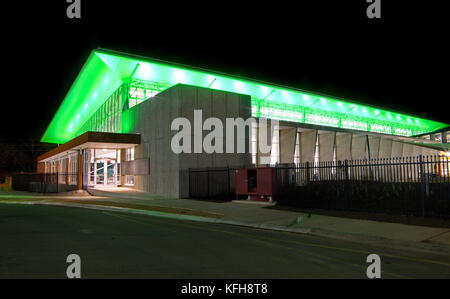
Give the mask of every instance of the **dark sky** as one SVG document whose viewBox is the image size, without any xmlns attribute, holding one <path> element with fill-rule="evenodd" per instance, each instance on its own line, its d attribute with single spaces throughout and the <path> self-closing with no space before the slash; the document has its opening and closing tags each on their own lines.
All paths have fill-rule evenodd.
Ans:
<svg viewBox="0 0 450 299">
<path fill-rule="evenodd" d="M 367 0 L 339 1 L 230 1 L 184 2 L 162 1 L 108 1 L 82 0 L 82 20 L 67 19 L 65 0 L 49 1 L 20 1 L 3 11 L 2 28 L 4 59 L 7 66 L 2 72 L 8 84 L 2 85 L 7 94 L 2 100 L 0 139 L 11 138 L 33 138 L 40 139 L 91 50 L 98 47 L 108 48 L 177 62 L 323 93 L 444 122 L 450 123 L 448 90 L 449 82 L 448 33 L 449 23 L 445 8 L 428 2 L 382 0 L 382 19 L 373 21 L 366 17 Z"/>
</svg>

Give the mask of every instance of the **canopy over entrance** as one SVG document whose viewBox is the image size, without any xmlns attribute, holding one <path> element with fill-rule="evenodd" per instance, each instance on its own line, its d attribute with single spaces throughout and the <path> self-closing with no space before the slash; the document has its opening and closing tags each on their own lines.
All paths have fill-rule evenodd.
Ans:
<svg viewBox="0 0 450 299">
<path fill-rule="evenodd" d="M 65 143 L 38 157 L 38 162 L 44 162 L 56 159 L 65 156 L 69 153 L 79 150 L 86 149 L 123 149 L 132 147 L 140 144 L 140 134 L 134 134 L 108 133 L 100 132 L 87 132 Z"/>
</svg>

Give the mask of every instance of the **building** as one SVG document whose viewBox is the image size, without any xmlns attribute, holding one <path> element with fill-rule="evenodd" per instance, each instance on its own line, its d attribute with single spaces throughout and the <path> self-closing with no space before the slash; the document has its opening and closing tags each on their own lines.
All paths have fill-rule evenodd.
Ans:
<svg viewBox="0 0 450 299">
<path fill-rule="evenodd" d="M 39 171 L 49 173 L 65 173 L 64 183 L 79 188 L 88 188 L 112 186 L 128 186 L 160 195 L 174 197 L 187 197 L 189 192 L 188 168 L 232 166 L 366 159 L 442 154 L 449 151 L 450 129 L 447 124 L 360 104 L 337 98 L 253 80 L 235 77 L 158 60 L 102 49 L 93 50 L 42 138 L 42 142 L 54 143 L 60 145 L 37 159 Z M 245 143 L 250 142 L 253 152 L 247 147 L 244 153 L 209 153 L 202 152 L 177 154 L 172 151 L 171 141 L 177 131 L 171 129 L 172 121 L 179 116 L 194 122 L 194 110 L 201 110 L 203 119 L 215 117 L 225 122 L 226 118 L 254 118 L 258 120 L 242 137 L 235 133 L 234 142 L 240 137 Z M 271 149 L 269 153 L 261 153 L 258 144 L 258 132 L 263 125 L 270 128 L 268 139 Z M 208 132 L 204 132 L 200 138 L 190 135 L 193 148 Z M 272 125 L 274 119 L 280 122 L 276 125 Z"/>
</svg>

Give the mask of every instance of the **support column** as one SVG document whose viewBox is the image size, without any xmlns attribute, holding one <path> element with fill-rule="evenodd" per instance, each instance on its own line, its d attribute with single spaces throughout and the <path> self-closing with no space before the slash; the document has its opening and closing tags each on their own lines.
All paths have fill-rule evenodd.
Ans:
<svg viewBox="0 0 450 299">
<path fill-rule="evenodd" d="M 66 162 L 65 173 L 66 171 L 65 176 L 65 184 L 68 185 L 70 184 L 70 175 L 69 177 L 70 169 L 70 159 L 68 158 L 65 159 Z"/>
<path fill-rule="evenodd" d="M 77 185 L 77 189 L 79 190 L 83 189 L 83 156 L 81 152 L 82 151 L 79 151 L 78 156 L 78 166 Z"/>
<path fill-rule="evenodd" d="M 121 166 L 126 159 L 126 149 L 121 149 L 120 152 L 120 156 Z M 125 178 L 126 178 L 121 169 L 120 174 L 120 186 L 125 186 L 126 180 L 125 182 Z M 151 176 L 151 173 L 150 174 Z"/>
</svg>

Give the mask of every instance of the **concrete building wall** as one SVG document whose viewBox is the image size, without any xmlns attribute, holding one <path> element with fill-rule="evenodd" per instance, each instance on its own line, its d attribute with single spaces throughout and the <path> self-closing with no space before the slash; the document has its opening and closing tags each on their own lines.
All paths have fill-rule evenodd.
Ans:
<svg viewBox="0 0 450 299">
<path fill-rule="evenodd" d="M 381 138 L 380 143 L 379 149 L 379 153 L 378 157 L 382 159 L 386 158 L 390 158 L 392 157 L 393 149 L 393 140 L 385 138 Z"/>
<path fill-rule="evenodd" d="M 369 156 L 367 156 L 371 159 L 378 159 L 379 155 L 380 145 L 381 137 L 377 136 L 370 136 L 368 137 L 369 151 Z"/>
<path fill-rule="evenodd" d="M 440 153 L 438 152 L 440 151 L 429 148 L 425 148 L 425 146 L 422 150 L 422 155 L 427 156 L 432 156 L 437 155 Z"/>
<path fill-rule="evenodd" d="M 394 141 L 392 143 L 392 152 L 391 157 L 396 158 L 402 157 L 403 155 L 403 144 L 402 142 Z"/>
<path fill-rule="evenodd" d="M 352 147 L 352 134 L 345 133 L 347 134 L 337 134 L 336 137 L 336 156 L 338 161 L 351 160 L 352 158 L 351 145 Z"/>
<path fill-rule="evenodd" d="M 334 146 L 335 142 L 336 133 L 335 132 L 331 132 L 329 133 L 325 133 L 319 134 L 319 161 L 327 161 L 325 162 L 333 161 Z"/>
<path fill-rule="evenodd" d="M 247 120 L 251 115 L 250 97 L 248 96 L 179 84 L 136 106 L 126 111 L 128 121 L 133 123 L 127 125 L 132 128 L 131 132 L 141 134 L 141 144 L 135 148 L 135 159 L 150 159 L 150 174 L 135 176 L 135 189 L 147 191 L 153 194 L 169 197 L 187 197 L 189 192 L 189 168 L 195 168 L 229 166 L 249 165 L 252 161 L 248 146 L 249 132 L 242 138 L 246 145 L 246 153 L 226 153 L 226 118 L 235 118 L 240 117 Z M 223 153 L 206 154 L 202 148 L 203 138 L 211 131 L 203 131 L 201 136 L 194 135 L 194 109 L 202 110 L 202 120 L 200 124 L 202 128 L 204 120 L 212 116 L 222 120 L 223 128 Z M 190 121 L 191 130 L 182 136 L 191 140 L 190 146 L 193 153 L 175 154 L 172 150 L 171 143 L 173 136 L 179 132 L 171 129 L 172 121 L 178 117 L 183 117 Z M 237 145 L 237 135 L 235 131 L 234 141 Z M 196 145 L 201 152 L 194 153 Z"/>
<path fill-rule="evenodd" d="M 279 131 L 280 153 L 280 163 L 294 163 L 295 144 L 296 138 L 296 128 L 292 127 L 293 128 L 287 128 L 282 129 Z"/>
<path fill-rule="evenodd" d="M 413 145 L 409 144 L 403 143 L 403 148 L 402 157 L 411 157 L 413 154 Z"/>
<path fill-rule="evenodd" d="M 415 156 L 417 156 L 422 155 L 423 151 L 423 147 L 419 146 L 417 146 L 413 145 L 412 155 Z"/>
<path fill-rule="evenodd" d="M 359 135 L 353 134 L 352 139 L 352 144 L 351 148 L 352 154 L 352 159 L 355 160 L 367 159 L 368 158 L 367 149 L 367 145 L 366 136 L 364 135 Z"/>
<path fill-rule="evenodd" d="M 314 158 L 316 142 L 317 134 L 317 130 L 311 130 L 307 131 L 304 131 L 300 133 L 300 142 L 301 146 L 300 155 L 300 160 L 302 163 L 307 162 L 314 162 Z"/>
<path fill-rule="evenodd" d="M 274 128 L 272 125 L 270 120 L 267 120 L 266 124 L 262 123 L 259 120 L 258 124 L 257 151 L 258 149 L 257 158 L 257 164 L 261 165 L 262 164 L 270 164 L 270 162 L 271 150 L 267 152 L 261 150 L 261 146 L 267 146 L 271 148 L 272 148 L 272 139 Z M 264 137 L 266 141 L 265 143 L 264 141 Z M 262 134 L 266 134 L 265 136 Z"/>
</svg>

